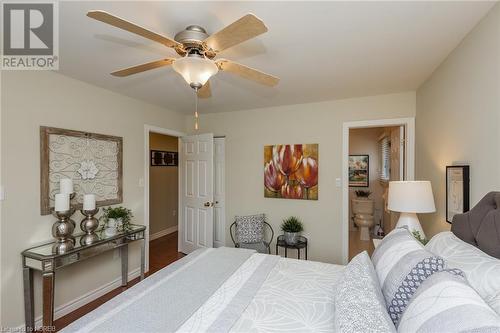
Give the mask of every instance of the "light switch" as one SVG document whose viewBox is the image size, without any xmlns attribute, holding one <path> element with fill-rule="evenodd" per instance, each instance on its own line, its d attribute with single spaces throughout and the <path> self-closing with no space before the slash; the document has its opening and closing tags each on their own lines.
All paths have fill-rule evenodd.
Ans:
<svg viewBox="0 0 500 333">
<path fill-rule="evenodd" d="M 0 186 L 0 201 L 4 201 L 5 199 L 5 191 L 4 186 Z"/>
<path fill-rule="evenodd" d="M 144 178 L 139 178 L 139 182 L 137 183 L 139 183 L 139 187 L 144 187 Z"/>
<path fill-rule="evenodd" d="M 341 178 L 336 178 L 335 180 L 335 184 L 337 188 L 340 188 L 342 186 L 342 182 Z"/>
</svg>

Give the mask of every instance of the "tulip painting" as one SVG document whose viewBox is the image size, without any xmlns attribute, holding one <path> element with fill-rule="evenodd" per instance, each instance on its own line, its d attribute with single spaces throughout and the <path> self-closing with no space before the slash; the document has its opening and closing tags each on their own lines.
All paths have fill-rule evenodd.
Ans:
<svg viewBox="0 0 500 333">
<path fill-rule="evenodd" d="M 265 146 L 264 151 L 264 196 L 270 198 L 297 199 L 314 200 L 318 200 L 318 144 L 296 144 L 292 145 L 281 145 Z"/>
</svg>

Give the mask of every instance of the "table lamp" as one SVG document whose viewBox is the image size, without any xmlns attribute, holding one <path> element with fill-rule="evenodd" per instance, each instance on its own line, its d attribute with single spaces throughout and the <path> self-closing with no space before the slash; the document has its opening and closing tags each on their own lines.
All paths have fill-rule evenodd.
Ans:
<svg viewBox="0 0 500 333">
<path fill-rule="evenodd" d="M 388 207 L 389 211 L 401 212 L 396 228 L 406 226 L 409 228 L 410 232 L 418 231 L 423 238 L 426 238 L 416 213 L 431 213 L 436 211 L 432 189 L 430 181 L 389 181 Z"/>
</svg>

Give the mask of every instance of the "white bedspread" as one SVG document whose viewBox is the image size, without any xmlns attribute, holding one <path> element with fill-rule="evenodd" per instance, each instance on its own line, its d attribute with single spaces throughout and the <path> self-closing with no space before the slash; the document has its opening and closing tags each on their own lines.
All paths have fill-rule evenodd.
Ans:
<svg viewBox="0 0 500 333">
<path fill-rule="evenodd" d="M 236 332 L 333 332 L 334 305 L 334 292 L 336 283 L 341 276 L 344 266 L 308 261 L 281 258 L 241 317 L 233 327 L 231 331 Z"/>
<path fill-rule="evenodd" d="M 231 330 L 235 332 L 333 332 L 333 311 L 334 287 L 344 267 L 336 265 L 315 262 L 281 258 L 269 275 L 251 302 Z M 262 254 L 255 254 L 242 265 L 192 317 L 180 328 L 178 332 L 195 332 L 218 331 L 213 329 L 212 324 L 220 314 L 229 304 L 266 255 Z"/>
<path fill-rule="evenodd" d="M 85 331 L 104 332 L 121 332 L 126 331 L 143 332 L 162 331 L 197 332 L 332 332 L 334 327 L 334 295 L 336 282 L 341 277 L 344 266 L 292 259 L 287 259 L 261 254 L 251 254 L 226 278 L 204 298 L 194 296 L 191 280 L 196 281 L 196 286 L 200 291 L 212 286 L 218 281 L 213 278 L 225 262 L 217 264 L 218 252 L 226 256 L 236 249 L 209 250 L 183 258 L 182 263 L 176 263 L 160 271 L 64 329 L 65 332 L 81 332 Z M 175 313 L 178 309 L 177 302 L 181 305 L 190 305 L 193 310 L 176 327 L 172 324 L 169 316 L 164 312 Z M 182 283 L 173 283 L 173 276 L 190 278 Z M 198 279 L 190 277 L 196 272 Z M 196 299 L 199 305 L 192 307 Z M 134 306 L 142 306 L 132 312 Z M 231 256 L 224 260 L 234 261 Z M 135 313 L 141 318 L 133 318 Z M 209 280 L 203 281 L 204 275 Z M 144 318 L 145 310 L 148 319 Z M 121 314 L 122 306 L 125 310 Z M 144 292 L 150 290 L 155 292 Z"/>
</svg>

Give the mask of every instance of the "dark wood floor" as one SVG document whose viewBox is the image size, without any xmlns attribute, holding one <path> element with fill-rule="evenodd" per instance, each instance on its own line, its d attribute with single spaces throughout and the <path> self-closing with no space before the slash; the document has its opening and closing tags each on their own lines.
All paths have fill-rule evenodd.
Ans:
<svg viewBox="0 0 500 333">
<path fill-rule="evenodd" d="M 145 275 L 147 276 L 152 274 L 181 258 L 185 255 L 184 254 L 177 252 L 178 233 L 176 232 L 154 240 L 150 242 L 149 261 L 149 272 Z M 120 287 L 87 304 L 80 308 L 56 320 L 55 323 L 56 330 L 59 330 L 63 328 L 79 318 L 90 312 L 112 298 L 139 282 L 139 278 L 136 278 L 128 283 L 127 287 Z"/>
</svg>

